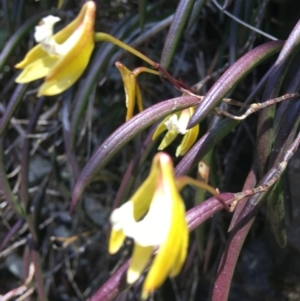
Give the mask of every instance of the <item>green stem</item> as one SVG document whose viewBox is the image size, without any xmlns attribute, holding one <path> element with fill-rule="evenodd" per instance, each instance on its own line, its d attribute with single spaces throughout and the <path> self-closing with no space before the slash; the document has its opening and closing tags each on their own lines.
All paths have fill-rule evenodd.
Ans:
<svg viewBox="0 0 300 301">
<path fill-rule="evenodd" d="M 125 43 L 110 35 L 105 33 L 99 32 L 94 34 L 94 38 L 95 42 L 99 42 L 106 41 L 113 43 L 113 44 L 122 48 L 138 57 L 146 62 L 152 66 L 152 67 L 157 68 L 157 63 L 153 61 L 143 54 Z"/>
<path fill-rule="evenodd" d="M 152 74 L 159 75 L 159 72 L 155 70 L 145 67 L 139 67 L 135 69 L 131 72 L 135 75 L 136 78 L 140 73 L 144 72 Z"/>
</svg>

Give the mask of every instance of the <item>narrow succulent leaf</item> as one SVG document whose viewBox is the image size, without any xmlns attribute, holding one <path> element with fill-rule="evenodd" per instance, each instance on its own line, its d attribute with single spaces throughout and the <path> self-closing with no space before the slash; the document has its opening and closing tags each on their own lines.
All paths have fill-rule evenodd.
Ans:
<svg viewBox="0 0 300 301">
<path fill-rule="evenodd" d="M 210 150 L 238 124 L 239 122 L 235 120 L 226 118 L 220 122 L 214 127 L 197 142 L 186 154 L 178 164 L 175 169 L 176 176 L 180 176 L 189 173 L 192 168 L 204 157 L 206 153 Z"/>
<path fill-rule="evenodd" d="M 12 34 L 12 30 L 11 21 L 12 20 L 10 11 L 9 10 L 9 2 L 11 1 L 5 0 L 3 1 L 2 2 L 2 9 L 3 19 L 6 31 L 8 32 L 6 33 L 10 35 Z"/>
<path fill-rule="evenodd" d="M 276 166 L 283 158 L 292 143 L 293 143 L 295 135 L 299 125 L 300 119 L 299 117 L 300 109 L 299 99 L 289 104 L 289 108 L 284 116 L 277 116 L 277 118 L 281 118 L 284 120 L 278 130 L 272 150 L 270 155 L 269 166 L 271 165 Z M 284 179 L 282 177 L 279 182 L 274 186 L 272 190 L 269 194 L 267 198 L 267 214 L 270 221 L 271 227 L 272 230 L 277 242 L 280 247 L 284 248 L 287 242 L 286 240 L 285 217 L 284 192 L 283 183 Z"/>
<path fill-rule="evenodd" d="M 222 9 L 225 10 L 229 7 L 233 0 L 225 0 L 223 4 Z"/>
<path fill-rule="evenodd" d="M 161 57 L 160 64 L 163 68 L 167 70 L 171 62 L 177 47 L 179 41 L 181 37 L 186 24 L 189 18 L 190 14 L 196 0 L 180 0 L 178 5 L 171 25 L 165 42 Z"/>
<path fill-rule="evenodd" d="M 41 259 L 40 254 L 38 251 L 38 250 L 33 249 L 31 253 L 32 257 L 32 262 L 34 266 L 34 272 L 35 284 L 37 293 L 39 300 L 44 301 L 48 301 L 46 290 L 44 284 L 44 279 L 41 264 Z"/>
<path fill-rule="evenodd" d="M 145 23 L 147 8 L 147 2 L 149 1 L 145 0 L 139 0 L 138 5 L 139 3 L 139 20 L 140 26 L 143 31 Z"/>
<path fill-rule="evenodd" d="M 220 261 L 214 286 L 212 297 L 212 301 L 227 301 L 231 283 L 234 270 L 242 247 L 248 233 L 259 211 L 262 204 L 262 200 L 266 197 L 266 192 L 261 192 L 263 193 L 256 194 L 249 198 L 242 211 L 237 221 L 235 226 L 231 232 Z M 273 169 L 269 171 L 259 183 L 259 185 L 263 185 L 269 181 L 269 179 L 273 177 L 276 171 L 277 170 Z"/>
<path fill-rule="evenodd" d="M 224 201 L 226 205 L 230 205 L 235 197 L 236 196 L 232 193 L 221 193 L 218 197 L 214 196 L 204 201 L 198 205 L 189 210 L 186 214 L 186 218 L 188 226 L 190 232 L 192 231 L 213 215 L 224 208 L 224 206 L 220 201 L 218 198 L 220 198 Z"/>
<path fill-rule="evenodd" d="M 128 260 L 99 288 L 89 300 L 90 301 L 110 301 L 114 299 L 122 290 L 126 288 L 127 284 L 126 283 L 126 277 L 128 266 L 129 268 L 130 261 Z"/>
<path fill-rule="evenodd" d="M 28 88 L 28 85 L 18 85 L 15 90 L 12 96 L 6 109 L 5 110 L 3 115 L 0 121 L 0 136 L 2 136 L 6 131 L 7 127 L 9 124 L 11 120 L 11 118 L 20 104 L 22 100 L 24 95 Z"/>
<path fill-rule="evenodd" d="M 109 161 L 120 149 L 138 134 L 155 122 L 169 114 L 197 104 L 199 102 L 199 98 L 191 96 L 185 96 L 163 101 L 143 111 L 132 118 L 132 119 L 121 126 L 100 145 L 94 154 L 87 163 L 83 169 L 74 187 L 71 208 L 72 210 L 79 200 L 86 186 L 91 182 L 94 177 Z"/>
<path fill-rule="evenodd" d="M 17 234 L 20 229 L 24 224 L 24 220 L 20 218 L 19 218 L 9 230 L 8 232 L 3 239 L 0 244 L 0 252 L 6 248 L 11 239 Z"/>
<path fill-rule="evenodd" d="M 280 50 L 285 43 L 282 41 L 273 41 L 261 45 L 255 48 L 247 53 L 243 56 L 235 63 L 226 70 L 223 74 L 215 83 L 207 93 L 203 99 L 197 107 L 194 114 L 191 118 L 189 123 L 188 128 L 190 128 L 201 122 L 206 116 L 208 114 L 212 111 L 214 107 L 218 105 L 226 95 L 228 93 L 251 71 L 259 64 L 272 55 Z"/>
<path fill-rule="evenodd" d="M 282 119 L 282 122 L 276 133 L 275 141 L 270 154 L 269 164 L 268 169 L 276 165 L 282 160 L 288 149 L 293 142 L 300 122 L 300 98 L 298 98 L 289 103 L 289 107 L 284 116 L 276 116 L 277 119 Z"/>
<path fill-rule="evenodd" d="M 268 195 L 267 202 L 267 215 L 270 222 L 272 231 L 278 244 L 281 248 L 285 248 L 287 243 L 287 238 L 285 224 L 285 216 L 283 182 L 283 176 L 274 186 L 271 191 Z"/>
<path fill-rule="evenodd" d="M 20 27 L 11 37 L 6 43 L 5 46 L 0 55 L 0 72 L 1 74 L 5 65 L 6 65 L 7 61 L 14 50 L 20 43 L 20 42 L 25 35 L 38 23 L 40 19 L 46 15 L 52 14 L 51 13 L 51 11 L 45 11 L 47 12 L 40 13 L 31 18 Z"/>
<path fill-rule="evenodd" d="M 272 68 L 272 72 L 267 83 L 262 99 L 264 100 L 271 99 L 278 96 L 283 80 L 287 72 L 288 68 L 294 57 L 299 50 L 300 46 L 300 21 L 298 21 L 283 47 L 273 67 Z M 266 171 L 268 167 L 268 162 L 274 140 L 274 133 L 273 122 L 275 111 L 276 106 L 271 106 L 260 111 L 259 114 L 257 129 L 257 138 L 258 142 L 257 147 L 257 157 L 260 175 L 263 175 Z"/>
<path fill-rule="evenodd" d="M 190 28 L 194 25 L 194 23 L 198 20 L 201 10 L 205 4 L 206 4 L 207 0 L 196 0 L 196 1 L 192 10 L 191 15 L 189 19 L 186 31 L 188 32 Z"/>
<path fill-rule="evenodd" d="M 290 103 L 295 100 L 294 99 L 290 99 L 292 100 L 285 101 L 280 105 L 276 111 L 276 115 L 274 121 L 274 130 L 275 136 L 277 135 L 278 131 L 278 130 L 282 125 L 283 121 L 285 121 L 285 115 L 289 113 L 288 112 L 290 108 Z M 291 74 L 287 73 L 287 78 L 292 78 L 292 80 L 289 85 L 285 92 L 288 93 L 293 93 L 299 89 L 300 83 L 300 69 L 298 69 L 296 73 L 296 75 L 294 71 L 289 71 L 293 73 Z"/>
<path fill-rule="evenodd" d="M 71 112 L 72 115 L 71 106 L 71 101 L 73 98 L 73 89 L 69 89 L 65 94 L 63 98 L 63 102 L 61 116 L 62 125 L 63 133 L 63 137 L 66 155 L 67 160 L 70 165 L 71 166 L 74 178 L 77 179 L 79 175 L 80 172 L 78 164 L 76 158 L 74 154 L 71 150 L 70 141 L 70 121 L 69 116 Z"/>
</svg>

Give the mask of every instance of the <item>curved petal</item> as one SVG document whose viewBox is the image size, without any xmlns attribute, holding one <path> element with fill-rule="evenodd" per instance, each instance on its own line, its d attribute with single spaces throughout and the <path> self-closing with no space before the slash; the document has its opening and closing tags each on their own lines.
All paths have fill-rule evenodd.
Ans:
<svg viewBox="0 0 300 301">
<path fill-rule="evenodd" d="M 143 288 L 143 298 L 147 296 L 150 292 L 160 286 L 161 284 L 173 270 L 175 263 L 178 258 L 181 258 L 180 268 L 182 265 L 182 256 L 187 253 L 182 252 L 182 245 L 187 245 L 187 242 L 182 243 L 182 238 L 185 234 L 184 232 L 187 228 L 185 218 L 183 201 L 177 190 L 173 173 L 173 168 L 170 157 L 166 155 L 160 155 L 160 159 L 162 174 L 162 184 L 166 199 L 170 199 L 172 202 L 172 209 L 170 230 L 168 236 L 167 241 L 161 245 L 146 278 Z M 177 266 L 174 272 L 179 272 Z M 183 239 L 187 239 L 185 235 Z"/>
<path fill-rule="evenodd" d="M 95 20 L 96 6 L 93 1 L 89 1 L 84 5 L 84 9 L 82 9 L 79 16 L 75 19 L 81 21 L 79 26 L 72 35 L 75 35 L 76 37 L 72 42 L 72 47 L 70 51 L 65 55 L 61 59 L 54 67 L 47 76 L 46 80 L 52 81 L 55 77 L 59 80 L 66 76 L 71 72 L 70 68 L 73 69 L 81 70 L 85 68 L 87 64 L 92 51 L 94 47 L 94 24 Z M 82 20 L 79 17 L 84 13 L 84 19 Z M 69 26 L 71 26 L 72 22 Z"/>
<path fill-rule="evenodd" d="M 174 130 L 169 130 L 164 137 L 158 148 L 158 150 L 162 150 L 164 149 L 172 143 L 178 135 L 178 132 Z"/>
<path fill-rule="evenodd" d="M 184 136 L 181 143 L 180 144 L 177 148 L 176 153 L 176 157 L 185 155 L 186 153 L 192 146 L 195 142 L 198 136 L 199 130 L 199 125 L 197 125 L 192 128 L 193 129 L 188 130 L 186 134 Z"/>
<path fill-rule="evenodd" d="M 23 60 L 14 66 L 14 67 L 19 69 L 23 69 L 37 60 L 42 58 L 48 56 L 47 52 L 46 52 L 42 49 L 41 45 L 38 44 L 28 52 Z"/>
<path fill-rule="evenodd" d="M 181 241 L 180 246 L 178 252 L 177 258 L 176 258 L 172 267 L 169 275 L 170 277 L 174 277 L 178 275 L 181 270 L 186 258 L 187 254 L 188 245 L 189 237 L 189 232 L 185 217 L 185 209 L 183 205 L 183 203 L 181 203 L 179 208 L 178 209 L 181 213 L 181 218 L 179 218 L 178 222 L 181 222 L 182 232 L 181 237 Z"/>
<path fill-rule="evenodd" d="M 127 272 L 127 283 L 131 284 L 135 282 L 140 276 L 143 272 L 152 254 L 154 248 L 153 246 L 147 247 L 143 247 L 138 244 L 135 244 L 131 262 Z"/>
<path fill-rule="evenodd" d="M 55 66 L 50 70 L 50 72 L 46 78 L 44 84 L 39 88 L 38 96 L 45 95 L 49 96 L 58 94 L 63 92 L 75 83 L 84 71 L 89 61 L 90 56 L 92 52 L 94 45 L 87 45 L 83 51 L 81 47 L 81 53 L 78 53 L 78 57 L 73 57 L 71 61 L 68 62 L 68 55 L 59 60 Z"/>
<path fill-rule="evenodd" d="M 174 112 L 176 113 L 167 116 L 163 119 L 157 127 L 152 137 L 152 141 L 156 139 L 160 134 L 166 130 L 168 130 L 167 126 L 166 125 L 166 124 L 174 114 L 175 116 L 176 114 L 177 118 L 179 117 L 181 112 Z"/>
<path fill-rule="evenodd" d="M 15 82 L 22 84 L 22 83 L 26 83 L 45 77 L 53 66 L 58 61 L 58 57 L 56 56 L 46 56 L 42 58 L 37 60 L 36 60 L 25 68 L 16 79 Z"/>
<path fill-rule="evenodd" d="M 157 185 L 157 180 L 160 172 L 159 167 L 158 156 L 156 155 L 153 160 L 151 167 L 150 173 L 146 179 L 134 194 L 131 198 L 130 200 L 133 204 L 134 212 L 134 217 L 136 221 L 142 218 L 148 210 L 150 206 L 151 201 L 154 194 L 155 189 Z"/>
<path fill-rule="evenodd" d="M 110 234 L 109 243 L 109 253 L 111 254 L 115 254 L 121 247 L 125 239 L 125 235 L 123 232 L 123 230 L 117 230 L 112 229 Z"/>
<path fill-rule="evenodd" d="M 124 87 L 124 89 L 126 97 L 126 106 L 127 108 L 126 121 L 130 120 L 132 118 L 135 104 L 136 92 L 137 85 L 136 81 L 135 76 L 131 71 L 122 64 L 116 61 L 115 65 L 118 69 L 121 75 Z"/>
<path fill-rule="evenodd" d="M 160 122 L 155 131 L 152 137 L 152 141 L 156 139 L 160 134 L 166 130 L 167 130 L 167 128 L 165 124 L 165 123 L 169 118 L 171 116 L 166 116 L 168 117 L 164 118 L 162 122 Z"/>
</svg>

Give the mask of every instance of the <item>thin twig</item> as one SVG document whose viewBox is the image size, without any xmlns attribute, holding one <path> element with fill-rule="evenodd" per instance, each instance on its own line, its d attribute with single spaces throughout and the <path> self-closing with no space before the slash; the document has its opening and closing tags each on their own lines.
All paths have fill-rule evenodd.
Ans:
<svg viewBox="0 0 300 301">
<path fill-rule="evenodd" d="M 259 110 L 269 106 L 273 105 L 282 101 L 285 100 L 292 98 L 295 98 L 299 96 L 299 93 L 295 92 L 297 93 L 288 93 L 280 97 L 275 98 L 270 100 L 268 100 L 262 103 L 255 103 L 251 104 L 249 108 L 244 114 L 240 116 L 236 116 L 229 113 L 225 111 L 218 108 L 215 108 L 215 111 L 218 113 L 216 114 L 224 115 L 227 117 L 237 120 L 242 120 L 244 119 L 253 113 L 258 111 Z M 234 102 L 234 105 L 237 105 L 237 102 Z M 232 100 L 230 100 L 230 103 L 232 103 Z"/>
</svg>

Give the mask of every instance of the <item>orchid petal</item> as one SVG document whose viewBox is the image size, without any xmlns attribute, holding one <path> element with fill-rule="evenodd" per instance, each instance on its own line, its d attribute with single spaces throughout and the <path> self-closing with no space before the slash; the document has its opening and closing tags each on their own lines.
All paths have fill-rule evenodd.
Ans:
<svg viewBox="0 0 300 301">
<path fill-rule="evenodd" d="M 131 71 L 122 64 L 118 62 L 115 63 L 115 64 L 119 71 L 121 75 L 124 87 L 126 98 L 126 106 L 127 108 L 126 121 L 130 120 L 132 118 L 135 104 L 136 90 L 137 85 L 136 81 L 135 76 Z"/>
<path fill-rule="evenodd" d="M 58 60 L 59 58 L 56 56 L 46 56 L 44 57 L 36 60 L 30 64 L 25 67 L 25 68 L 16 79 L 15 81 L 18 83 L 26 83 L 45 77 L 53 66 Z"/>
<path fill-rule="evenodd" d="M 93 49 L 93 45 L 92 47 L 86 47 L 79 57 L 78 55 L 76 60 L 75 56 L 73 61 L 68 63 L 64 63 L 60 61 L 51 69 L 43 85 L 39 88 L 38 96 L 45 95 L 55 95 L 61 93 L 67 89 L 75 83 L 84 71 L 89 61 L 90 56 Z"/>
<path fill-rule="evenodd" d="M 87 6 L 91 7 L 95 10 L 95 3 L 92 1 L 88 1 L 82 8 L 78 16 L 70 23 L 60 31 L 53 36 L 54 40 L 59 44 L 61 44 L 65 42 L 75 31 L 78 28 L 82 21 L 85 14 L 86 14 Z M 28 52 L 23 60 L 19 63 L 15 65 L 15 68 L 23 69 L 24 68 L 36 60 L 43 57 L 48 55 L 48 53 L 42 49 L 41 45 L 39 44 L 38 44 Z"/>
<path fill-rule="evenodd" d="M 172 200 L 171 217 L 171 222 L 167 240 L 161 245 L 152 265 L 151 266 L 146 278 L 143 288 L 143 299 L 149 293 L 160 285 L 172 271 L 174 275 L 180 271 L 178 271 L 179 265 L 175 264 L 177 259 L 182 257 L 184 254 L 182 246 L 184 246 L 184 250 L 186 250 L 187 243 L 186 239 L 188 231 L 185 219 L 185 212 L 182 198 L 178 192 L 174 178 L 171 160 L 168 156 L 163 154 L 160 157 L 161 168 L 162 174 L 161 178 L 162 182 L 162 187 L 166 199 Z M 184 237 L 184 241 L 182 244 L 182 234 Z M 182 264 L 182 260 L 180 261 L 180 268 Z"/>
<path fill-rule="evenodd" d="M 158 150 L 162 150 L 164 149 L 172 143 L 178 135 L 178 132 L 174 130 L 169 130 L 164 137 L 158 148 Z"/>
<path fill-rule="evenodd" d="M 197 125 L 195 126 L 189 130 L 187 132 L 184 136 L 181 143 L 180 144 L 177 148 L 176 153 L 176 157 L 185 155 L 186 153 L 192 146 L 195 142 L 198 136 L 199 132 L 199 125 Z"/>
<path fill-rule="evenodd" d="M 45 95 L 53 95 L 61 93 L 75 83 L 82 74 L 87 66 L 94 47 L 94 26 L 96 7 L 94 1 L 88 1 L 83 6 L 78 16 L 70 24 L 53 36 L 52 37 L 53 25 L 59 20 L 57 17 L 49 16 L 43 19 L 41 24 L 36 27 L 36 38 L 41 42 L 29 51 L 23 60 L 14 67 L 24 69 L 16 81 L 20 83 L 26 83 L 35 80 L 39 78 L 46 77 L 44 84 L 39 88 L 38 96 Z"/>
<path fill-rule="evenodd" d="M 110 236 L 109 243 L 109 253 L 111 254 L 115 254 L 121 247 L 125 239 L 125 235 L 123 231 L 124 230 L 117 230 L 112 229 Z"/>
<path fill-rule="evenodd" d="M 147 247 L 143 247 L 136 243 L 134 249 L 131 262 L 127 272 L 127 282 L 130 284 L 134 283 L 141 275 L 143 272 L 152 254 L 154 247 L 152 246 Z"/>
</svg>

